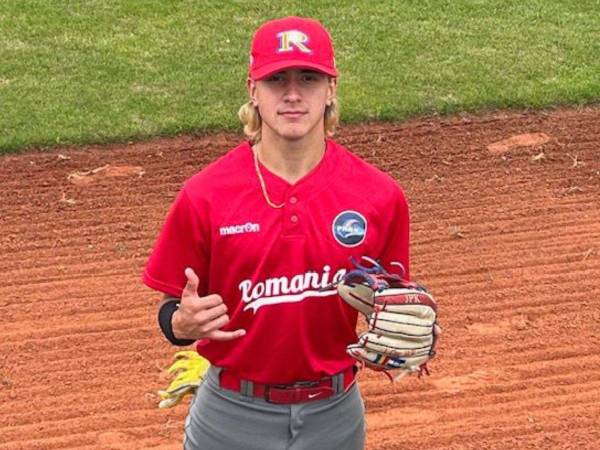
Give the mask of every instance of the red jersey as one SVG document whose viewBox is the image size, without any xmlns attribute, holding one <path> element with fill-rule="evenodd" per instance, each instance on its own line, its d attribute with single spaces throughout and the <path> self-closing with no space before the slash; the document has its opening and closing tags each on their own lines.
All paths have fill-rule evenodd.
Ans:
<svg viewBox="0 0 600 450">
<path fill-rule="evenodd" d="M 200 276 L 199 295 L 219 294 L 227 306 L 230 322 L 223 330 L 246 329 L 246 336 L 229 341 L 197 341 L 197 351 L 213 364 L 228 369 L 241 378 L 263 383 L 289 383 L 301 380 L 311 380 L 335 374 L 353 365 L 354 360 L 346 354 L 346 346 L 356 341 L 357 311 L 346 304 L 329 285 L 340 278 L 351 268 L 350 257 L 367 256 L 378 260 L 387 268 L 392 261 L 402 263 L 409 278 L 409 211 L 402 190 L 391 177 L 365 162 L 334 141 L 327 139 L 326 152 L 316 167 L 293 185 L 260 166 L 270 199 L 284 208 L 272 208 L 266 202 L 255 170 L 252 150 L 248 142 L 243 143 L 186 181 L 172 206 L 143 274 L 143 281 L 149 287 L 179 298 L 186 283 L 184 268 L 191 267 Z"/>
</svg>

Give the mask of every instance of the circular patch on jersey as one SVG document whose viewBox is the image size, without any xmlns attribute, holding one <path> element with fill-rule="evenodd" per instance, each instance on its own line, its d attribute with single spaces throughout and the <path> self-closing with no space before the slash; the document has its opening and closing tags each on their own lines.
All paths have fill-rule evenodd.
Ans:
<svg viewBox="0 0 600 450">
<path fill-rule="evenodd" d="M 353 247 L 362 243 L 366 237 L 367 225 L 366 219 L 358 212 L 350 210 L 346 210 L 338 214 L 335 218 L 332 225 L 332 230 L 335 240 L 342 245 L 346 247 Z"/>
</svg>

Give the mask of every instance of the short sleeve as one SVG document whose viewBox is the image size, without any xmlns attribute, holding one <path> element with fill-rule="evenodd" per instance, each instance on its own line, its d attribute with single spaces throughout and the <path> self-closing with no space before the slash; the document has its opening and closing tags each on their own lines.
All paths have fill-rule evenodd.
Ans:
<svg viewBox="0 0 600 450">
<path fill-rule="evenodd" d="M 409 208 L 404 193 L 398 185 L 393 196 L 393 204 L 384 210 L 390 212 L 388 225 L 385 237 L 385 243 L 382 254 L 379 259 L 385 268 L 391 268 L 400 263 L 404 269 L 404 273 L 403 277 L 410 281 L 409 240 L 410 242 L 410 219 Z M 395 269 L 393 273 L 398 273 Z"/>
<path fill-rule="evenodd" d="M 207 288 L 207 279 L 208 275 L 210 228 L 208 221 L 209 214 L 204 205 L 192 202 L 185 186 L 179 193 L 172 205 L 143 272 L 142 280 L 148 287 L 176 297 L 181 297 L 181 293 L 187 281 L 184 272 L 185 268 L 192 267 L 200 279 L 199 290 L 199 295 L 205 295 Z"/>
</svg>

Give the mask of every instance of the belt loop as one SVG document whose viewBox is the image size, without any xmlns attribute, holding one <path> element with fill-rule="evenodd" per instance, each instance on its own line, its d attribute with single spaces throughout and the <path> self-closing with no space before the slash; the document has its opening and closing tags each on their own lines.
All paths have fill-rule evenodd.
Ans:
<svg viewBox="0 0 600 450">
<path fill-rule="evenodd" d="M 240 380 L 240 393 L 245 396 L 252 398 L 254 394 L 254 385 L 252 381 L 244 380 Z"/>
<path fill-rule="evenodd" d="M 337 394 L 343 392 L 344 381 L 343 380 L 344 376 L 343 372 L 337 374 L 332 377 L 332 387 L 333 391 Z"/>
</svg>

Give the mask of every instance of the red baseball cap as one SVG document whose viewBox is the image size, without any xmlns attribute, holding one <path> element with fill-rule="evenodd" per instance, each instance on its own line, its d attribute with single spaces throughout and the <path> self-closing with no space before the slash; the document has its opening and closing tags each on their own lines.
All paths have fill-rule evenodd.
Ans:
<svg viewBox="0 0 600 450">
<path fill-rule="evenodd" d="M 319 21 L 313 19 L 297 17 L 288 17 L 267 22 L 260 26 L 254 35 L 251 47 L 249 74 L 252 79 L 259 80 L 279 71 L 292 68 L 309 68 L 327 74 L 333 77 L 337 76 L 333 46 L 329 33 Z"/>
</svg>

